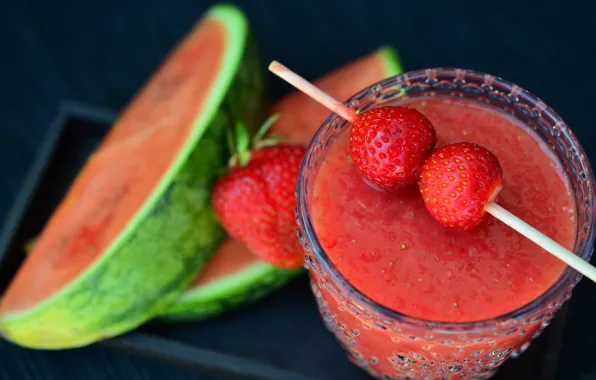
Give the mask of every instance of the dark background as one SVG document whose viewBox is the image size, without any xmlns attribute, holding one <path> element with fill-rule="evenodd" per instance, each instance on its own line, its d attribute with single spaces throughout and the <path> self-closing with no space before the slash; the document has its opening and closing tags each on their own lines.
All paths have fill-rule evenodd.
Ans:
<svg viewBox="0 0 596 380">
<path fill-rule="evenodd" d="M 592 160 L 596 159 L 596 119 L 594 101 L 596 46 L 596 2 L 542 0 L 538 1 L 376 1 L 318 0 L 284 1 L 238 1 L 246 12 L 266 62 L 276 58 L 311 79 L 387 43 L 398 49 L 405 70 L 435 66 L 454 66 L 479 70 L 504 77 L 537 94 L 560 113 L 577 135 Z M 47 128 L 62 101 L 69 99 L 117 110 L 124 106 L 165 55 L 212 2 L 195 0 L 91 0 L 17 1 L 4 1 L 0 15 L 0 74 L 0 221 L 5 217 Z M 23 350 L 0 341 L 0 379 L 204 379 L 198 375 L 96 347 L 67 352 L 39 352 Z M 596 285 L 584 280 L 575 291 L 564 337 L 564 345 L 557 379 L 577 379 L 596 368 L 593 357 L 596 347 Z M 291 89 L 285 83 L 270 76 L 271 98 L 276 98 Z"/>
</svg>

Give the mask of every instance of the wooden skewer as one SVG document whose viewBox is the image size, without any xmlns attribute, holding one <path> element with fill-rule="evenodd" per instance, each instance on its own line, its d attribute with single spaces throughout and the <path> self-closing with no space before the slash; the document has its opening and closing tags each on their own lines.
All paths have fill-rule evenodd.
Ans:
<svg viewBox="0 0 596 380">
<path fill-rule="evenodd" d="M 327 108 L 349 122 L 353 122 L 356 117 L 356 111 L 353 109 L 344 105 L 317 87 L 289 69 L 277 61 L 272 61 L 269 66 L 269 70 L 278 76 Z"/>
<path fill-rule="evenodd" d="M 485 207 L 486 212 L 487 212 L 562 261 L 591 280 L 596 282 L 596 268 L 584 260 L 545 235 L 499 205 L 492 202 Z M 353 122 L 357 115 L 355 110 L 341 103 L 318 88 L 277 61 L 272 61 L 269 67 L 270 71 L 323 105 L 330 110 L 349 122 Z"/>
<path fill-rule="evenodd" d="M 545 235 L 499 205 L 493 202 L 485 205 L 485 210 L 492 215 L 541 247 L 596 283 L 596 268 L 584 260 Z"/>
</svg>

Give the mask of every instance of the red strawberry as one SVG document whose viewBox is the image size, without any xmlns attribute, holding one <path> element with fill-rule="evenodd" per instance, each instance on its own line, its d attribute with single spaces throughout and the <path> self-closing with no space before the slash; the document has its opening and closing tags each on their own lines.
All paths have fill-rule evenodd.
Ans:
<svg viewBox="0 0 596 380">
<path fill-rule="evenodd" d="M 294 216 L 294 211 L 297 202 L 295 192 L 300 163 L 305 152 L 305 148 L 285 145 L 280 145 L 255 150 L 251 153 L 247 166 L 232 168 L 230 172 L 218 180 L 212 194 L 212 202 L 215 213 L 224 227 L 231 236 L 242 242 L 256 255 L 273 265 L 284 268 L 299 268 L 303 263 L 304 253 L 296 233 L 297 226 Z"/>
<path fill-rule="evenodd" d="M 495 155 L 486 149 L 476 144 L 465 142 L 445 146 L 433 151 L 426 159 L 420 173 L 419 185 L 426 207 L 434 217 L 446 226 L 465 230 L 475 227 L 481 220 L 485 213 L 485 206 L 496 198 L 502 187 L 502 169 Z"/>
<path fill-rule="evenodd" d="M 364 178 L 373 184 L 387 191 L 393 191 L 414 184 L 418 178 L 418 173 L 425 157 L 434 147 L 436 143 L 436 136 L 435 129 L 427 118 L 417 110 L 398 106 L 382 106 L 366 111 L 354 121 L 350 131 L 349 149 L 354 164 Z"/>
</svg>

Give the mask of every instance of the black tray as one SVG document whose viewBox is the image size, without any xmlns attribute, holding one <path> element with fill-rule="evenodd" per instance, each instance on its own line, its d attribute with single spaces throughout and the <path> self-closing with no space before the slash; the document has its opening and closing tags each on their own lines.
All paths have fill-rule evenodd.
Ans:
<svg viewBox="0 0 596 380">
<path fill-rule="evenodd" d="M 177 323 L 151 322 L 133 332 L 98 343 L 105 345 L 226 379 L 279 379 L 283 380 L 370 379 L 367 375 L 349 362 L 335 339 L 325 328 L 319 316 L 308 285 L 308 280 L 305 275 L 266 299 L 214 319 L 192 323 Z M 59 116 L 51 127 L 37 158 L 10 213 L 0 240 L 0 293 L 4 290 L 25 256 L 23 248 L 27 240 L 36 235 L 41 229 L 91 151 L 101 140 L 115 118 L 114 112 L 67 102 L 61 109 Z M 555 378 L 567 308 L 566 304 L 545 331 L 520 358 L 507 361 L 497 374 L 496 379 L 550 380 Z"/>
</svg>

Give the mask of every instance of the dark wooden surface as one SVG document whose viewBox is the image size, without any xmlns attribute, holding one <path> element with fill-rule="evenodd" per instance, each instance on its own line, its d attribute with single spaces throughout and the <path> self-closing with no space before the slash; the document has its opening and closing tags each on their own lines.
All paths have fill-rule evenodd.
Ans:
<svg viewBox="0 0 596 380">
<path fill-rule="evenodd" d="M 253 0 L 241 3 L 248 16 L 266 61 L 275 58 L 287 63 L 309 79 L 387 43 L 397 48 L 407 69 L 435 66 L 457 66 L 480 70 L 504 77 L 536 93 L 559 112 L 577 134 L 592 160 L 596 159 L 596 133 L 594 107 L 596 44 L 595 4 L 590 2 L 545 0 L 485 2 L 473 1 L 373 1 L 311 0 L 278 2 Z M 0 14 L 0 168 L 0 220 L 5 217 L 46 130 L 60 103 L 66 99 L 118 109 L 124 106 L 169 49 L 213 1 L 181 0 L 168 2 L 157 0 L 75 0 L 35 1 L 6 1 Z M 37 352 L 20 349 L 0 341 L 0 379 L 132 379 L 206 379 L 195 374 L 97 347 L 67 352 Z M 596 366 L 592 357 L 596 349 L 596 310 L 592 306 L 596 298 L 596 285 L 584 281 L 576 290 L 572 302 L 557 379 L 590 379 L 589 374 Z M 288 91 L 290 87 L 270 76 L 272 99 Z"/>
</svg>

